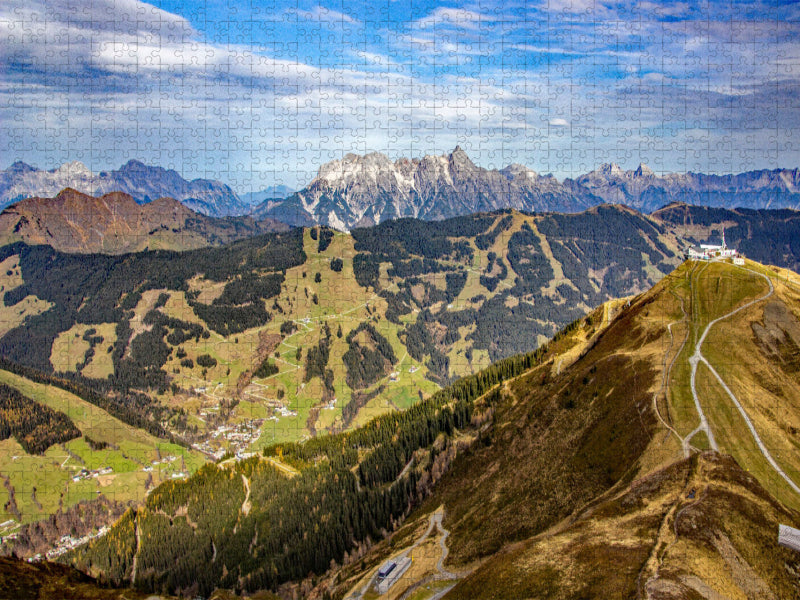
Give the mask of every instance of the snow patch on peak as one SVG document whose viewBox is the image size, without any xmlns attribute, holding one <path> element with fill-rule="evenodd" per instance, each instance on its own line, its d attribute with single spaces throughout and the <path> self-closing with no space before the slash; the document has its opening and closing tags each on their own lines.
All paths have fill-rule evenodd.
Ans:
<svg viewBox="0 0 800 600">
<path fill-rule="evenodd" d="M 523 165 L 516 163 L 512 163 L 500 171 L 503 174 L 509 179 L 513 179 L 519 177 L 532 180 L 538 178 L 539 176 L 537 172 Z"/>
<path fill-rule="evenodd" d="M 634 171 L 634 175 L 638 177 L 647 176 L 655 176 L 655 172 L 646 165 L 644 163 L 640 163 L 635 172 Z"/>
<path fill-rule="evenodd" d="M 385 155 L 376 152 L 361 156 L 349 152 L 341 159 L 334 160 L 321 166 L 315 181 L 323 181 L 334 187 L 346 186 L 356 181 L 365 179 L 374 183 L 379 179 L 381 175 L 386 174 L 394 170 L 394 165 Z"/>
<path fill-rule="evenodd" d="M 618 176 L 623 174 L 623 171 L 619 165 L 615 163 L 603 163 L 595 172 L 605 175 L 613 175 Z"/>
<path fill-rule="evenodd" d="M 51 172 L 55 174 L 71 177 L 92 177 L 93 173 L 85 165 L 79 161 L 74 161 L 63 164 Z"/>
</svg>

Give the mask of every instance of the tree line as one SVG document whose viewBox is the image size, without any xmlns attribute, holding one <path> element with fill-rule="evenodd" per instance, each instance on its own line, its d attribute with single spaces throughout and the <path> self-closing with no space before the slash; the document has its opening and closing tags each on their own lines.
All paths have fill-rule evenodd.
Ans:
<svg viewBox="0 0 800 600">
<path fill-rule="evenodd" d="M 69 441 L 82 435 L 80 431 L 66 414 L 39 403 L 25 396 L 17 390 L 4 384 L 0 384 L 0 441 L 13 436 L 28 454 L 42 454 L 52 445 Z"/>
</svg>

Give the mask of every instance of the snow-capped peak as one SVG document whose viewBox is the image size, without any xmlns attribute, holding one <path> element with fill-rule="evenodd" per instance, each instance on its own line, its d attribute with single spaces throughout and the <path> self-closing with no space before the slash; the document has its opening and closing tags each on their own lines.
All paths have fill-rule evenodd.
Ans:
<svg viewBox="0 0 800 600">
<path fill-rule="evenodd" d="M 93 173 L 84 164 L 79 161 L 74 161 L 63 164 L 51 172 L 58 175 L 76 178 L 77 177 L 84 177 L 88 178 L 93 176 Z"/>
<path fill-rule="evenodd" d="M 343 158 L 326 163 L 319 168 L 316 181 L 324 181 L 332 187 L 346 186 L 357 180 L 366 180 L 374 182 L 383 174 L 388 174 L 394 169 L 394 165 L 386 155 L 375 152 L 362 156 L 350 153 L 346 154 Z"/>
<path fill-rule="evenodd" d="M 619 165 L 615 163 L 604 163 L 594 172 L 604 175 L 619 176 L 623 174 L 623 171 Z"/>
<path fill-rule="evenodd" d="M 534 179 L 538 178 L 538 173 L 535 171 L 525 166 L 518 163 L 513 163 L 499 171 L 511 179 L 513 179 L 520 176 L 527 179 Z"/>
</svg>

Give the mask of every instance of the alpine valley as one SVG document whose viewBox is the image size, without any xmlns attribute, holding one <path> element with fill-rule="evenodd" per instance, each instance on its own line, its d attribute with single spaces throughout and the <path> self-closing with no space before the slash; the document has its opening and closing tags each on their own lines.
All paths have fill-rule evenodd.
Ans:
<svg viewBox="0 0 800 600">
<path fill-rule="evenodd" d="M 72 190 L 16 203 L 0 219 L 0 475 L 1 597 L 45 597 L 57 589 L 75 589 L 74 597 L 171 596 L 293 598 L 800 598 L 800 555 L 777 545 L 778 524 L 800 527 L 800 246 L 800 212 L 762 208 L 769 201 L 796 202 L 788 171 L 722 177 L 689 175 L 663 195 L 676 178 L 609 168 L 563 183 L 517 168 L 481 171 L 458 149 L 446 157 L 392 163 L 380 155 L 346 158 L 295 195 L 273 198 L 249 217 L 215 218 L 192 213 L 185 203 L 112 192 L 96 197 Z M 748 256 L 744 262 L 683 260 L 690 244 L 717 243 L 723 230 L 727 244 Z M 292 210 L 310 225 L 290 228 L 277 222 Z M 403 568 L 402 577 L 381 594 L 385 571 Z M 454 187 L 425 187 L 449 177 Z"/>
</svg>

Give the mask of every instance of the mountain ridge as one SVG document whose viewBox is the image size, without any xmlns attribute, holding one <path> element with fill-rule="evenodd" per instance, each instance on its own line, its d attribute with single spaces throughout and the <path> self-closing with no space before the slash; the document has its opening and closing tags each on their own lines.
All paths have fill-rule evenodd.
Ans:
<svg viewBox="0 0 800 600">
<path fill-rule="evenodd" d="M 351 153 L 319 166 L 316 177 L 297 192 L 280 185 L 240 197 L 227 185 L 207 179 L 184 180 L 177 172 L 131 160 L 117 170 L 93 174 L 79 162 L 66 163 L 47 172 L 18 161 L 0 173 L 0 205 L 33 196 L 52 196 L 68 186 L 93 195 L 122 190 L 141 203 L 163 196 L 174 197 L 196 211 L 212 216 L 231 216 L 249 214 L 256 218 L 268 216 L 291 225 L 308 226 L 320 224 L 344 230 L 375 224 L 394 218 L 409 217 L 436 220 L 478 212 L 510 208 L 526 212 L 578 212 L 602 203 L 626 204 L 642 212 L 650 213 L 674 201 L 728 208 L 800 208 L 800 169 L 764 169 L 725 175 L 688 172 L 658 174 L 642 162 L 635 170 L 625 170 L 615 163 L 606 163 L 585 174 L 560 181 L 550 174 L 542 175 L 516 162 L 500 169 L 488 169 L 476 165 L 459 145 L 451 153 L 393 160 L 378 152 L 361 155 Z"/>
<path fill-rule="evenodd" d="M 513 164 L 499 170 L 482 168 L 474 164 L 464 150 L 457 146 L 450 154 L 411 159 L 401 158 L 394 161 L 379 153 L 360 155 L 349 153 L 342 158 L 322 165 L 311 183 L 282 202 L 268 201 L 256 207 L 253 214 L 272 216 L 295 225 L 323 224 L 342 230 L 375 224 L 392 218 L 409 217 L 436 220 L 468 213 L 510 208 L 526 212 L 578 212 L 603 203 L 626 204 L 642 212 L 652 212 L 673 201 L 725 207 L 767 208 L 800 207 L 800 169 L 759 170 L 733 175 L 710 175 L 699 173 L 668 173 L 660 176 L 644 164 L 627 172 L 614 163 L 600 165 L 597 169 L 573 179 L 567 178 L 560 182 L 551 175 L 541 175 L 523 165 Z"/>
<path fill-rule="evenodd" d="M 112 192 L 125 192 L 139 203 L 146 203 L 162 197 L 173 197 L 197 212 L 212 216 L 237 216 L 248 212 L 247 207 L 229 186 L 218 181 L 203 179 L 186 180 L 174 170 L 156 166 L 150 166 L 132 158 L 117 170 L 103 171 L 96 175 L 80 162 L 74 161 L 50 170 L 42 170 L 18 161 L 4 171 L 0 171 L 0 204 L 6 206 L 20 200 L 35 196 L 43 197 L 54 196 L 67 187 L 89 195 L 101 195 Z"/>
<path fill-rule="evenodd" d="M 736 394 L 787 472 L 797 481 L 800 463 L 786 419 L 795 420 L 797 367 L 771 361 L 777 351 L 761 331 L 759 322 L 794 332 L 795 324 L 770 322 L 773 301 L 795 313 L 800 302 L 798 275 L 747 261 L 745 269 L 722 264 L 686 263 L 650 290 L 620 305 L 610 323 L 568 361 L 555 356 L 500 386 L 500 396 L 481 440 L 457 455 L 428 498 L 411 513 L 401 528 L 362 557 L 329 575 L 316 592 L 350 599 L 361 598 L 378 566 L 409 551 L 419 561 L 423 555 L 410 548 L 408 531 L 419 531 L 430 515 L 444 513 L 440 532 L 446 532 L 447 553 L 441 553 L 439 574 L 430 562 L 397 586 L 400 590 L 432 589 L 431 582 L 444 580 L 436 593 L 420 594 L 420 598 L 443 597 L 448 599 L 630 597 L 652 600 L 719 597 L 778 598 L 800 597 L 797 554 L 777 544 L 778 523 L 798 527 L 800 499 L 760 456 L 746 428 L 724 416 L 731 401 L 708 381 L 699 392 L 721 449 L 712 452 L 704 435 L 686 457 L 679 442 L 695 428 L 698 415 L 688 391 L 688 363 L 695 350 L 694 327 L 699 331 L 716 316 L 734 321 L 715 327 L 704 351 Z M 597 327 L 598 311 L 563 332 L 568 338 Z M 786 407 L 775 413 L 758 398 L 761 393 L 785 395 Z M 758 274 L 770 277 L 775 293 L 770 297 Z M 750 357 L 746 372 L 735 366 Z M 735 345 L 735 359 L 725 353 Z M 793 343 L 785 333 L 785 349 Z"/>
<path fill-rule="evenodd" d="M 110 192 L 101 196 L 91 196 L 66 187 L 53 198 L 32 197 L 18 202 L 4 209 L 0 215 L 0 245 L 21 241 L 31 244 L 45 244 L 66 252 L 122 254 L 128 252 L 159 248 L 185 250 L 230 242 L 241 238 L 274 231 L 285 231 L 289 227 L 271 219 L 256 221 L 248 217 L 211 218 L 196 212 L 183 203 L 171 198 L 157 198 L 146 204 L 138 204 L 133 197 L 123 192 Z"/>
</svg>

